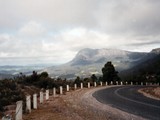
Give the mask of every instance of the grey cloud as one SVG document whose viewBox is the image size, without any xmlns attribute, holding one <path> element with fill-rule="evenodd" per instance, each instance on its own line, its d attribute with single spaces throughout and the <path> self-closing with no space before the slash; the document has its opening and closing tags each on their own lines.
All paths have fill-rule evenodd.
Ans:
<svg viewBox="0 0 160 120">
<path fill-rule="evenodd" d="M 96 1 L 94 4 L 93 1 L 95 0 L 66 0 L 68 1 L 62 0 L 41 0 L 43 1 L 35 0 L 29 0 L 25 1 L 25 2 L 20 0 L 10 1 L 3 1 L 1 0 L 0 3 L 0 14 L 1 14 L 5 17 L 1 17 L 0 20 L 0 24 L 1 28 L 6 28 L 4 27 L 13 28 L 11 29 L 18 27 L 14 25 L 19 25 L 19 26 L 24 23 L 24 21 L 34 20 L 44 22 L 50 26 L 51 25 L 56 29 L 67 27 L 84 26 L 90 26 L 90 23 L 93 23 L 92 12 L 92 11 L 95 7 L 93 6 L 96 6 Z"/>
<path fill-rule="evenodd" d="M 159 45 L 160 47 L 160 35 L 160 18 L 159 14 L 160 8 L 160 0 L 91 0 L 25 0 L 27 1 L 19 0 L 0 0 L 0 57 L 8 56 L 15 57 L 25 57 L 54 56 L 60 59 L 68 60 L 72 58 L 76 53 L 80 49 L 88 47 L 93 48 L 120 48 L 132 50 L 143 50 L 148 51 L 153 48 Z M 80 36 L 73 31 L 74 29 L 77 30 Z M 141 49 L 141 45 L 145 45 L 145 48 Z M 79 32 L 79 28 L 83 28 L 84 30 L 80 31 Z M 50 60 L 55 60 L 54 58 L 50 58 Z M 37 60 L 33 57 L 33 61 Z M 136 49 L 135 46 L 139 46 Z"/>
<path fill-rule="evenodd" d="M 118 0 L 120 1 L 115 0 L 105 1 L 106 2 L 102 3 L 102 7 L 100 7 L 96 13 L 97 23 L 102 30 L 104 30 L 109 33 L 115 34 L 119 34 L 126 35 L 124 34 L 138 35 L 145 34 L 143 35 L 154 34 L 159 34 L 160 28 L 160 22 L 159 10 L 160 2 L 155 2 L 147 0 L 140 0 L 142 1 L 134 0 Z"/>
<path fill-rule="evenodd" d="M 160 40 L 151 41 L 153 40 L 149 41 L 147 41 L 145 42 L 146 41 L 139 43 L 135 43 L 129 44 L 127 45 L 134 46 L 141 46 L 154 45 L 160 45 Z"/>
<path fill-rule="evenodd" d="M 145 35 L 152 34 L 159 34 L 160 28 L 160 22 L 159 10 L 160 2 L 157 0 L 152 1 L 150 0 L 111 0 L 66 0 L 68 1 L 62 0 L 41 0 L 43 1 L 35 0 L 29 0 L 25 1 L 17 0 L 12 1 L 6 0 L 5 1 L 1 0 L 0 3 L 0 13 L 3 17 L 0 18 L 0 27 L 4 29 L 8 27 L 9 28 L 15 29 L 26 21 L 33 20 L 43 22 L 48 25 L 48 27 L 55 31 L 62 29 L 78 27 L 85 27 L 89 29 L 95 29 L 104 31 L 110 34 L 123 34 L 121 35 L 128 34 L 138 35 L 145 34 Z"/>
</svg>

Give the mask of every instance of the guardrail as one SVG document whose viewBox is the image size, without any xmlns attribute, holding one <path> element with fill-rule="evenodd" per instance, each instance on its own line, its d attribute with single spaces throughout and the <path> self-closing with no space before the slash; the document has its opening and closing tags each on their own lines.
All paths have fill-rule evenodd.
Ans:
<svg viewBox="0 0 160 120">
<path fill-rule="evenodd" d="M 13 119 L 12 116 L 9 115 L 3 116 L 2 120 L 22 120 L 23 118 L 23 101 L 17 101 L 16 104 L 16 111 Z M 143 86 L 144 85 L 148 86 L 146 85 L 155 85 L 159 86 L 159 83 L 155 84 L 149 83 L 145 82 L 147 83 L 142 82 L 139 84 L 138 83 L 138 82 L 133 83 L 133 82 L 128 83 L 128 82 L 117 81 L 116 80 L 115 85 L 141 85 Z M 39 103 L 42 104 L 43 104 L 44 100 L 44 95 L 46 100 L 49 100 L 49 89 L 46 89 L 45 94 L 43 90 L 44 89 L 42 89 L 39 94 L 40 98 L 39 96 Z M 113 85 L 113 81 L 111 81 L 110 84 L 107 82 L 105 84 L 102 82 L 99 83 L 99 84 L 96 82 L 95 81 L 91 87 L 91 82 L 88 82 L 86 88 L 97 87 L 98 85 L 100 86 L 104 86 Z M 30 95 L 26 95 L 26 111 L 29 113 L 31 113 L 31 97 Z M 37 109 L 39 107 L 37 107 L 38 105 L 37 94 L 33 94 L 33 109 Z M 59 94 L 62 95 L 64 94 L 64 90 L 62 86 L 60 86 L 59 89 Z M 56 95 L 56 91 L 57 91 L 55 87 L 54 86 L 52 94 L 54 98 Z M 66 92 L 69 92 L 70 90 L 70 86 L 68 85 L 66 85 Z M 83 89 L 84 87 L 84 85 L 81 81 L 80 85 L 80 89 Z M 74 90 L 77 90 L 78 89 L 77 84 L 74 84 Z"/>
</svg>

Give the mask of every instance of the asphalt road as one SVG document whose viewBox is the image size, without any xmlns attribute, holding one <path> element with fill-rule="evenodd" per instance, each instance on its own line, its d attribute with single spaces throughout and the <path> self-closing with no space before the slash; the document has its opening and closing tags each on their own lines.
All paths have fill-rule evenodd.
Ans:
<svg viewBox="0 0 160 120">
<path fill-rule="evenodd" d="M 159 100 L 155 100 L 150 98 L 148 98 L 137 92 L 138 89 L 143 88 L 148 86 L 119 86 L 117 87 L 113 87 L 97 91 L 93 94 L 93 98 L 94 97 L 100 102 L 111 106 L 127 112 L 136 115 L 141 116 L 141 117 L 153 120 L 160 120 L 160 102 Z"/>
</svg>

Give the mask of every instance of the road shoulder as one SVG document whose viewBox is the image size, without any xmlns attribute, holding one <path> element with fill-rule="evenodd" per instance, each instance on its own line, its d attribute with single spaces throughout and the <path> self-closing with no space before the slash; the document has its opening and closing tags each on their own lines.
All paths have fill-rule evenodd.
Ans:
<svg viewBox="0 0 160 120">
<path fill-rule="evenodd" d="M 143 88 L 137 91 L 147 97 L 157 100 L 160 100 L 160 87 L 154 86 L 156 87 L 151 86 L 153 87 Z"/>
<path fill-rule="evenodd" d="M 29 114 L 25 114 L 23 117 L 23 120 L 54 120 L 52 119 L 61 120 L 75 120 L 73 119 L 80 120 L 113 120 L 117 119 L 122 120 L 134 120 L 138 119 L 139 120 L 143 120 L 143 118 L 124 112 L 115 108 L 112 108 L 111 106 L 103 104 L 97 101 L 92 95 L 95 91 L 107 88 L 106 85 L 105 87 L 89 88 L 91 89 L 86 88 L 68 92 L 64 95 L 59 95 L 56 97 L 50 96 L 50 99 L 43 104 L 39 104 L 37 110 L 31 110 L 33 111 Z"/>
</svg>

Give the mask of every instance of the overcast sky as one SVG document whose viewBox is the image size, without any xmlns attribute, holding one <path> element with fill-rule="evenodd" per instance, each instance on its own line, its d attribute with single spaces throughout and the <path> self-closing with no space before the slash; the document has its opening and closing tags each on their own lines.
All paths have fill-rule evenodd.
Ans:
<svg viewBox="0 0 160 120">
<path fill-rule="evenodd" d="M 160 0 L 0 0 L 0 65 L 9 65 L 14 64 L 21 65 L 30 64 L 47 63 L 51 63 L 55 64 L 64 63 L 71 60 L 75 55 L 78 51 L 84 48 L 104 48 L 121 49 L 125 50 L 134 51 L 148 52 L 155 48 L 160 47 Z"/>
</svg>

